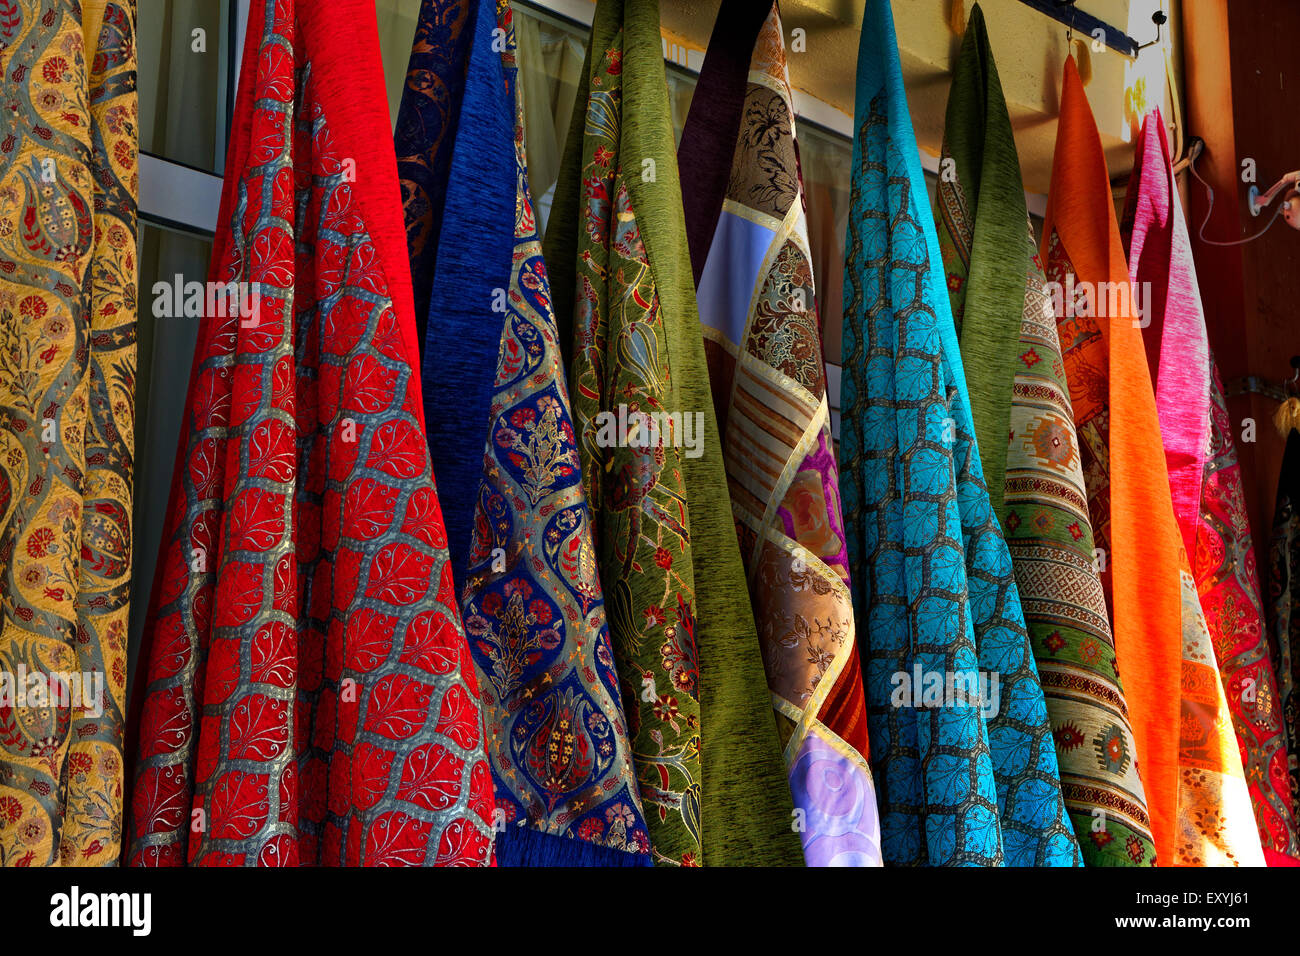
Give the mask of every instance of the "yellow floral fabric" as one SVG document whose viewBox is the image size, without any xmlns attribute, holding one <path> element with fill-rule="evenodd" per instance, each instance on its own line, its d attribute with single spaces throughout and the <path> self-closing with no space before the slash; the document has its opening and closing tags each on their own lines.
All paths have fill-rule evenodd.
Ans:
<svg viewBox="0 0 1300 956">
<path fill-rule="evenodd" d="M 134 0 L 0 0 L 0 155 L 0 865 L 114 865 L 120 848 L 123 783 L 122 743 L 126 686 L 135 374 L 137 133 Z"/>
</svg>

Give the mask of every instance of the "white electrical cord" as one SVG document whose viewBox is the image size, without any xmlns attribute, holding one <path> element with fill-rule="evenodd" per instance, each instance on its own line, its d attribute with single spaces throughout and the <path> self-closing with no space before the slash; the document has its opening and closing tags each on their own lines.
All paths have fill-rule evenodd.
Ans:
<svg viewBox="0 0 1300 956">
<path fill-rule="evenodd" d="M 1214 203 L 1214 189 L 1197 172 L 1195 165 L 1195 159 L 1201 150 L 1197 149 L 1194 155 L 1189 156 L 1188 168 L 1192 174 L 1206 189 L 1209 205 L 1198 232 L 1200 239 L 1207 244 L 1215 246 L 1234 246 L 1243 244 L 1259 238 L 1271 227 L 1286 206 L 1286 202 L 1279 204 L 1265 226 L 1255 234 L 1238 240 L 1228 241 L 1218 241 L 1206 237 L 1204 230 L 1211 217 Z"/>
</svg>

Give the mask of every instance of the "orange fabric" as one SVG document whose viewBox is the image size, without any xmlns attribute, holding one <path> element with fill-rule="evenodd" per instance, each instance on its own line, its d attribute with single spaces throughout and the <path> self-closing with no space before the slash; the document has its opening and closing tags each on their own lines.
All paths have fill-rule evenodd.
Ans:
<svg viewBox="0 0 1300 956">
<path fill-rule="evenodd" d="M 1110 518 L 1112 612 L 1115 645 L 1137 749 L 1138 769 L 1146 793 L 1158 864 L 1174 860 L 1177 834 L 1182 616 L 1180 564 L 1187 561 L 1173 511 L 1153 389 L 1131 293 L 1113 313 L 1098 319 L 1108 371 Z M 1097 129 L 1072 57 L 1065 65 L 1060 119 L 1043 234 L 1043 255 L 1046 260 L 1054 231 L 1067 253 L 1079 283 L 1091 283 L 1090 288 L 1129 288 L 1129 275 L 1111 197 L 1109 179 Z M 1067 359 L 1067 374 L 1074 399 L 1075 380 Z"/>
</svg>

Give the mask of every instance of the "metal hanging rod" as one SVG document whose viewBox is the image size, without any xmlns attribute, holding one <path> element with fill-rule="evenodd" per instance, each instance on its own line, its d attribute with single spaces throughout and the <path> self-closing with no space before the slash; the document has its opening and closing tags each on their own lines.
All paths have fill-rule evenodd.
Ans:
<svg viewBox="0 0 1300 956">
<path fill-rule="evenodd" d="M 1153 43 L 1142 44 L 1118 28 L 1099 19 L 1077 8 L 1075 0 L 1020 0 L 1026 5 L 1087 36 L 1093 36 L 1099 28 L 1104 34 L 1104 42 L 1108 48 L 1130 58 L 1135 58 L 1140 50 Z M 1155 42 L 1159 42 L 1160 28 L 1168 20 L 1163 11 L 1158 11 L 1152 18 L 1157 28 L 1157 37 Z"/>
</svg>

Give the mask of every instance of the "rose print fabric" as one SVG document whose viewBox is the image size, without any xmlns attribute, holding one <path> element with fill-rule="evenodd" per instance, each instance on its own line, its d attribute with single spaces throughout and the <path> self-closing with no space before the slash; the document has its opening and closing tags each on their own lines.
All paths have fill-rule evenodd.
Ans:
<svg viewBox="0 0 1300 956">
<path fill-rule="evenodd" d="M 128 860 L 133 865 L 485 865 L 492 861 L 492 789 L 474 668 L 462 633 L 440 509 L 426 447 L 411 292 L 373 7 L 363 0 L 316 4 L 253 0 L 210 279 L 221 284 L 256 283 L 259 306 L 251 317 L 209 313 L 201 326 L 146 640 Z"/>
<path fill-rule="evenodd" d="M 135 372 L 137 133 L 134 0 L 85 0 L 81 4 L 0 0 L 0 99 L 6 119 L 0 127 L 0 597 L 0 866 L 114 866 L 122 841 L 124 727 L 130 575 Z"/>
</svg>

